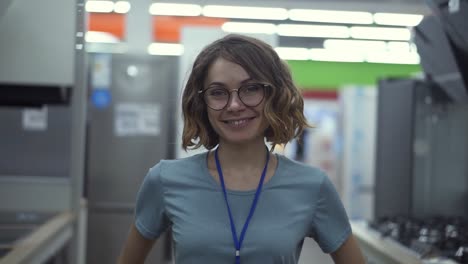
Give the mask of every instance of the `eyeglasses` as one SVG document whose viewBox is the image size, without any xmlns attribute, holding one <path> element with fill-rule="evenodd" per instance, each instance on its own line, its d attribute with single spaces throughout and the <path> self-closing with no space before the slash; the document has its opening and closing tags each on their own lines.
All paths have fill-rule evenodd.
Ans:
<svg viewBox="0 0 468 264">
<path fill-rule="evenodd" d="M 271 85 L 260 83 L 247 83 L 242 85 L 237 89 L 230 90 L 224 87 L 211 87 L 207 89 L 203 90 L 199 90 L 198 93 L 203 95 L 205 102 L 209 108 L 214 110 L 219 111 L 223 109 L 227 106 L 231 96 L 231 92 L 237 92 L 238 97 L 244 105 L 251 107 L 257 106 L 261 103 L 264 98 L 265 94 L 265 89 Z"/>
</svg>

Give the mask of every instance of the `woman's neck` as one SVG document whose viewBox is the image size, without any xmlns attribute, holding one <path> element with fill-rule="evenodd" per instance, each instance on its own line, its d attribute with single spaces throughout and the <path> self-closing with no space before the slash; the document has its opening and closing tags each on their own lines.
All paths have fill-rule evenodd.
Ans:
<svg viewBox="0 0 468 264">
<path fill-rule="evenodd" d="M 221 142 L 220 143 L 218 152 L 218 156 L 223 168 L 228 170 L 234 168 L 241 169 L 251 169 L 265 166 L 266 158 L 266 154 L 267 150 L 265 145 L 263 141 L 261 142 L 253 143 L 244 145 L 232 144 Z"/>
</svg>

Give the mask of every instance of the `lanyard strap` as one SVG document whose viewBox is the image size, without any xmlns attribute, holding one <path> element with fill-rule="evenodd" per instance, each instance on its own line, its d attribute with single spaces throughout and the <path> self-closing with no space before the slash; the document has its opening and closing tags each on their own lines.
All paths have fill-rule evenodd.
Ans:
<svg viewBox="0 0 468 264">
<path fill-rule="evenodd" d="M 257 202 L 260 194 L 266 173 L 269 161 L 269 153 L 267 148 L 266 163 L 261 176 L 255 195 L 253 202 L 251 206 L 249 214 L 244 224 L 239 240 L 237 239 L 237 235 L 236 230 L 231 211 L 227 197 L 227 194 L 221 167 L 218 156 L 218 152 L 219 146 L 215 151 L 215 157 L 216 165 L 223 192 L 225 201 L 226 203 L 230 221 L 231 231 L 236 250 L 235 254 L 236 264 L 240 264 L 240 251 L 245 234 L 256 207 Z"/>
</svg>

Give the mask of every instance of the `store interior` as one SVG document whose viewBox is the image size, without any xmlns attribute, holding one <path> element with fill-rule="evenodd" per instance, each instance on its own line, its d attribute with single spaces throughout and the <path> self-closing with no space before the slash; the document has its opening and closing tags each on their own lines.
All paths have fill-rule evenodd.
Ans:
<svg viewBox="0 0 468 264">
<path fill-rule="evenodd" d="M 148 169 L 160 160 L 182 158 L 206 151 L 202 149 L 183 151 L 182 146 L 181 95 L 195 57 L 207 44 L 230 33 L 246 34 L 267 42 L 289 66 L 294 82 L 303 95 L 305 117 L 313 127 L 305 130 L 301 137 L 275 149 L 278 154 L 323 170 L 329 177 L 340 196 L 356 237 L 368 263 L 383 264 L 441 263 L 468 264 L 468 29 L 468 0 L 360 0 L 352 1 L 208 0 L 162 1 L 54 0 L 35 1 L 19 0 L 1 0 L 0 12 L 0 264 L 14 263 L 79 264 L 115 263 L 134 218 L 135 198 Z M 147 263 L 175 263 L 170 230 L 163 235 L 151 252 Z M 313 239 L 306 238 L 298 264 L 333 264 L 329 255 L 322 253 Z"/>
</svg>

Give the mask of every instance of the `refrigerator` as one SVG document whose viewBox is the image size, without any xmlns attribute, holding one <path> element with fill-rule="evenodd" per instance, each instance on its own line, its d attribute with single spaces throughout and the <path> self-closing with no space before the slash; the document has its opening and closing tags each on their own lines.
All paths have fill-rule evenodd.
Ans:
<svg viewBox="0 0 468 264">
<path fill-rule="evenodd" d="M 377 122 L 377 106 L 378 90 L 372 86 L 363 86 L 351 85 L 342 88 L 339 92 L 339 101 L 340 109 L 337 133 L 338 143 L 337 150 L 340 162 L 338 172 L 341 177 L 341 182 L 343 202 L 349 217 L 354 220 L 369 220 L 373 219 L 374 211 L 373 211 L 375 196 L 375 160 L 376 142 L 375 142 Z"/>
<path fill-rule="evenodd" d="M 137 192 L 148 170 L 160 160 L 174 158 L 174 123 L 177 100 L 177 58 L 171 57 L 118 54 L 96 54 L 90 54 L 89 104 L 87 126 L 85 195 L 88 200 L 87 264 L 115 263 L 127 236 L 129 228 L 134 223 L 134 211 Z M 162 235 L 149 255 L 147 263 L 168 263 L 171 258 L 170 233 Z"/>
<path fill-rule="evenodd" d="M 468 105 L 451 101 L 448 94 L 434 82 L 423 79 L 403 79 L 401 80 L 382 80 L 379 84 L 377 131 L 375 200 L 375 219 L 392 216 L 414 217 L 424 219 L 435 216 L 456 217 L 468 217 L 468 209 L 466 203 L 468 196 L 468 125 Z"/>
</svg>

